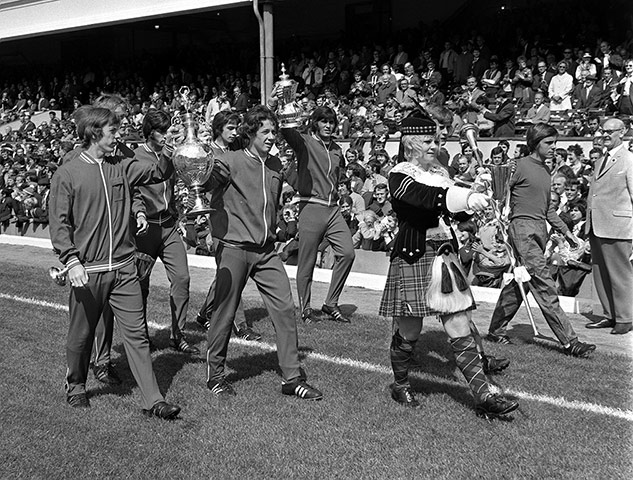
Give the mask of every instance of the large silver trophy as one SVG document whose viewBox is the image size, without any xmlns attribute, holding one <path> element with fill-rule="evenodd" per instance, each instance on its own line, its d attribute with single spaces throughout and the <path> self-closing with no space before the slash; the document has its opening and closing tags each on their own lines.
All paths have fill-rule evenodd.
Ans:
<svg viewBox="0 0 633 480">
<path fill-rule="evenodd" d="M 213 158 L 205 149 L 203 143 L 197 136 L 198 121 L 191 109 L 191 102 L 189 98 L 189 89 L 183 86 L 179 91 L 185 112 L 178 114 L 174 117 L 174 122 L 184 124 L 186 135 L 184 142 L 175 149 L 172 159 L 177 174 L 189 189 L 190 198 L 187 216 L 205 215 L 211 212 L 210 202 L 206 195 L 203 187 L 210 177 L 213 166 Z"/>
<path fill-rule="evenodd" d="M 297 91 L 298 84 L 287 75 L 285 66 L 282 62 L 281 67 L 282 74 L 279 76 L 278 89 L 281 89 L 281 95 L 278 97 L 279 101 L 276 113 L 281 127 L 294 128 L 301 126 L 302 122 L 301 119 L 302 113 L 295 100 Z"/>
</svg>

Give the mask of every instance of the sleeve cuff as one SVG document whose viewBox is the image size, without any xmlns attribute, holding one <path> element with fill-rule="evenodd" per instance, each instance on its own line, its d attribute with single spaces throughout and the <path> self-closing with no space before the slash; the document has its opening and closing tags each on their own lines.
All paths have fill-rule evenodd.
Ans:
<svg viewBox="0 0 633 480">
<path fill-rule="evenodd" d="M 460 187 L 451 187 L 447 189 L 446 198 L 446 207 L 450 212 L 454 213 L 468 210 L 468 199 L 472 191 L 468 189 Z"/>
<path fill-rule="evenodd" d="M 82 265 L 81 264 L 80 260 L 76 257 L 71 257 L 66 264 L 66 266 L 68 269 L 69 270 L 73 268 L 78 265 Z"/>
</svg>

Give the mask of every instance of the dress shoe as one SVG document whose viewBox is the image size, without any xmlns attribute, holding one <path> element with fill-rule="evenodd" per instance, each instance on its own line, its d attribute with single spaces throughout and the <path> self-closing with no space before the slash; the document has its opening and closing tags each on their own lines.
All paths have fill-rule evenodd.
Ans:
<svg viewBox="0 0 633 480">
<path fill-rule="evenodd" d="M 337 305 L 330 306 L 325 304 L 322 307 L 322 312 L 330 316 L 332 320 L 342 323 L 351 323 L 350 319 L 344 316 L 341 311 Z"/>
<path fill-rule="evenodd" d="M 149 416 L 155 416 L 161 419 L 166 420 L 174 420 L 181 410 L 182 409 L 178 406 L 170 404 L 164 401 L 162 401 L 155 404 L 152 408 L 148 410 L 144 409 L 142 411 L 144 415 Z"/>
<path fill-rule="evenodd" d="M 611 320 L 605 318 L 601 320 L 600 321 L 587 323 L 585 326 L 588 329 L 592 329 L 613 328 L 616 324 Z"/>
<path fill-rule="evenodd" d="M 625 334 L 632 330 L 633 330 L 633 323 L 616 323 L 614 327 L 611 331 L 610 333 L 613 335 L 620 335 Z"/>
</svg>

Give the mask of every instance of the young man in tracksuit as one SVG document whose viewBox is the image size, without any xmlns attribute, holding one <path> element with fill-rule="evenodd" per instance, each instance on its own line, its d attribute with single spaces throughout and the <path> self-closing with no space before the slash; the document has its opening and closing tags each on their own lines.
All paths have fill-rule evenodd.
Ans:
<svg viewBox="0 0 633 480">
<path fill-rule="evenodd" d="M 164 419 L 174 419 L 180 411 L 179 407 L 167 403 L 160 392 L 153 372 L 148 339 L 145 332 L 142 297 L 135 264 L 135 247 L 130 228 L 131 202 L 130 190 L 133 186 L 159 182 L 171 175 L 174 169 L 165 153 L 156 164 L 142 164 L 132 159 L 125 161 L 110 160 L 105 157 L 116 149 L 119 121 L 116 115 L 108 109 L 87 106 L 80 109 L 75 116 L 85 150 L 75 159 L 67 162 L 58 169 L 52 180 L 50 207 L 51 240 L 68 272 L 71 289 L 69 302 L 70 320 L 66 351 L 67 358 L 66 390 L 68 403 L 74 407 L 90 407 L 85 388 L 95 329 L 105 305 L 109 304 L 119 324 L 131 370 L 140 388 L 144 413 Z"/>
<path fill-rule="evenodd" d="M 321 311 L 335 320 L 342 322 L 350 322 L 343 315 L 338 306 L 338 301 L 352 266 L 355 256 L 350 230 L 340 212 L 337 189 L 341 171 L 345 166 L 341 148 L 332 139 L 332 133 L 336 130 L 337 120 L 335 112 L 328 107 L 319 107 L 311 115 L 309 133 L 301 133 L 291 128 L 282 128 L 281 133 L 296 154 L 298 179 L 297 186 L 299 197 L 297 287 L 303 320 L 307 323 L 318 321 L 319 318 L 311 307 L 311 286 L 319 244 L 325 239 L 333 248 L 335 257 L 330 286 Z"/>
<path fill-rule="evenodd" d="M 216 258 L 217 269 L 215 295 L 208 333 L 207 368 L 207 386 L 217 396 L 235 395 L 235 391 L 225 378 L 225 363 L 234 317 L 245 285 L 249 277 L 255 281 L 275 328 L 278 360 L 282 373 L 282 393 L 305 399 L 319 400 L 323 397 L 321 392 L 307 384 L 299 361 L 297 330 L 290 284 L 281 260 L 275 251 L 277 212 L 283 182 L 282 165 L 278 158 L 269 154 L 274 143 L 278 120 L 269 109 L 263 106 L 256 106 L 247 112 L 240 130 L 248 140 L 248 146 L 243 150 L 225 153 L 216 158 L 211 179 L 208 183 L 212 191 L 212 233 L 217 243 Z"/>
<path fill-rule="evenodd" d="M 160 257 L 165 269 L 170 285 L 170 302 L 172 323 L 170 336 L 172 346 L 175 350 L 189 354 L 197 354 L 200 350 L 187 342 L 183 332 L 185 326 L 189 300 L 190 279 L 186 251 L 181 237 L 177 229 L 178 217 L 174 201 L 174 175 L 161 183 L 135 187 L 132 212 L 139 228 L 136 235 L 137 251 L 148 255 L 153 259 Z M 134 158 L 139 162 L 152 165 L 160 162 L 160 153 L 164 146 L 167 132 L 171 124 L 171 118 L 161 110 L 149 110 L 143 120 L 142 129 L 146 142 L 134 150 Z M 151 268 L 140 280 L 144 308 L 146 312 L 149 291 Z"/>
<path fill-rule="evenodd" d="M 238 114 L 227 112 L 219 112 L 213 117 L 212 126 L 212 132 L 213 140 L 209 146 L 213 159 L 228 151 L 236 143 L 241 143 L 238 138 L 237 130 L 240 122 L 240 118 Z M 239 302 L 234 321 L 234 332 L 236 336 L 245 340 L 254 341 L 261 340 L 261 335 L 253 330 L 247 323 L 243 306 L 243 302 Z M 215 278 L 211 285 L 206 298 L 197 315 L 197 321 L 199 325 L 208 330 L 209 319 L 212 313 L 215 294 L 216 283 Z"/>
</svg>

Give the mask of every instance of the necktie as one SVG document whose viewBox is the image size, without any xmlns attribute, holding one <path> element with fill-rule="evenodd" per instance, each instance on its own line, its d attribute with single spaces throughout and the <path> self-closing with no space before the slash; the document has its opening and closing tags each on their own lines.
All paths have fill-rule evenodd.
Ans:
<svg viewBox="0 0 633 480">
<path fill-rule="evenodd" d="M 315 81 L 315 71 L 313 68 L 310 72 L 309 81 L 309 85 L 314 85 Z"/>
<path fill-rule="evenodd" d="M 600 167 L 600 169 L 598 175 L 598 176 L 602 174 L 604 171 L 606 167 L 607 163 L 609 159 L 609 154 L 607 153 L 606 152 L 605 157 Z"/>
</svg>

